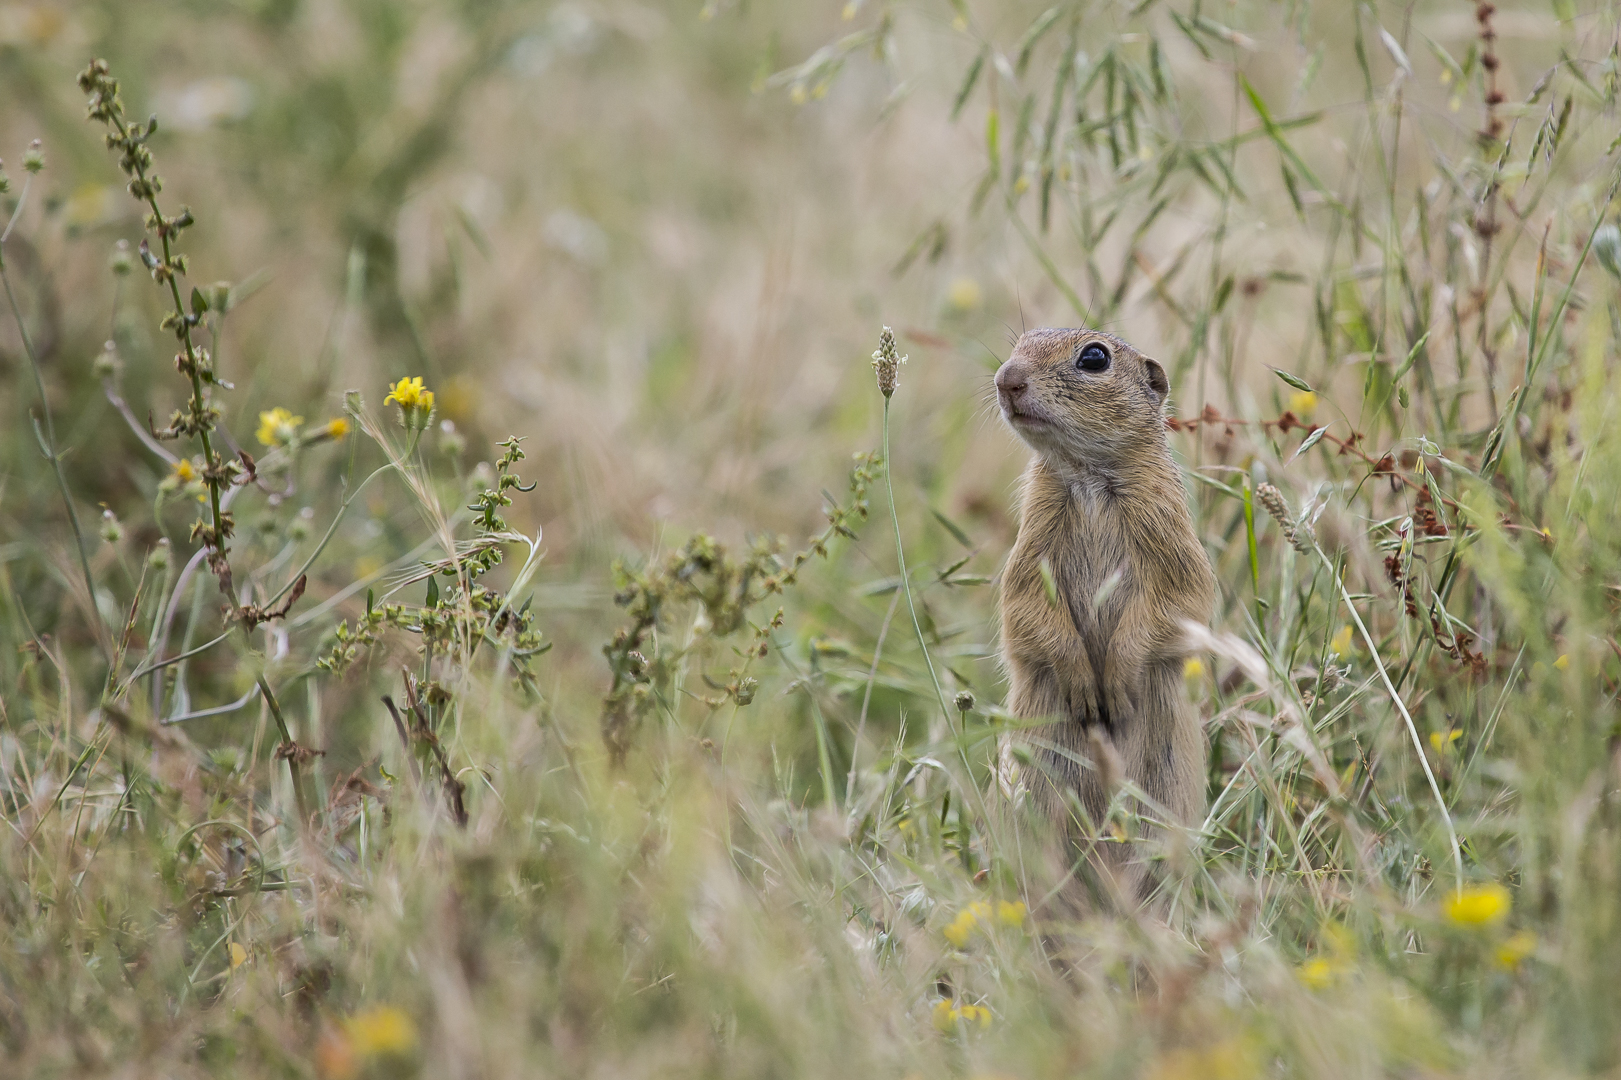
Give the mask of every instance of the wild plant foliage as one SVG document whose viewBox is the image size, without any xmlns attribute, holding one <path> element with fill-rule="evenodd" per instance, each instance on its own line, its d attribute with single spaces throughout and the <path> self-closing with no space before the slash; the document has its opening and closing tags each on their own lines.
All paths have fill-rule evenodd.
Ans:
<svg viewBox="0 0 1621 1080">
<path fill-rule="evenodd" d="M 0 135 L 23 155 L 0 179 L 0 372 L 16 410 L 0 451 L 0 1055 L 17 1075 L 875 1075 L 1176 1077 L 1609 1074 L 1621 1059 L 1614 1001 L 1621 969 L 1620 444 L 1614 383 L 1621 346 L 1617 12 L 1568 4 L 855 0 L 846 5 L 613 5 L 278 0 L 207 12 L 105 3 L 0 6 Z M 1014 441 L 976 413 L 1007 332 L 1025 319 L 1117 331 L 1163 363 L 1173 387 L 1167 421 L 1222 600 L 1185 674 L 1211 749 L 1203 819 L 1164 824 L 1130 783 L 1117 784 L 1096 840 L 1155 835 L 1160 893 L 1145 911 L 1071 922 L 1053 901 L 1072 871 L 1026 806 L 995 642 L 995 576 L 1013 536 Z M 238 72 L 192 76 L 197 55 L 245 57 Z M 751 247 L 785 201 L 805 222 Z"/>
</svg>

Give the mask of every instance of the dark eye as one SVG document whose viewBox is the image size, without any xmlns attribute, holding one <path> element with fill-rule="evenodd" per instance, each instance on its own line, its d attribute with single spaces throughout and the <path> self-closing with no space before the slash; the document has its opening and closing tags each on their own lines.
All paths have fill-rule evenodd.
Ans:
<svg viewBox="0 0 1621 1080">
<path fill-rule="evenodd" d="M 1076 363 L 1080 370 L 1091 372 L 1101 372 L 1108 368 L 1111 358 L 1108 349 L 1099 343 L 1094 342 L 1086 345 L 1079 352 Z"/>
</svg>

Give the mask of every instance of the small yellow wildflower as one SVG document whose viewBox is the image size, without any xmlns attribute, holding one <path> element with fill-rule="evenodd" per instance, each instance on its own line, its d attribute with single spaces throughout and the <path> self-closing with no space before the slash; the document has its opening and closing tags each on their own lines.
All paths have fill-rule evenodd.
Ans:
<svg viewBox="0 0 1621 1080">
<path fill-rule="evenodd" d="M 992 1015 L 988 1008 L 971 1004 L 962 1006 L 955 1011 L 963 1022 L 971 1024 L 977 1023 L 981 1029 L 989 1028 L 992 1021 Z"/>
<path fill-rule="evenodd" d="M 437 397 L 437 404 L 442 414 L 459 423 L 464 423 L 473 419 L 475 409 L 484 392 L 475 379 L 462 373 L 450 377 L 440 390 Z"/>
<path fill-rule="evenodd" d="M 424 390 L 423 379 L 419 377 L 407 377 L 401 379 L 390 388 L 390 393 L 384 399 L 384 405 L 394 402 L 398 403 L 403 408 L 414 408 Z"/>
<path fill-rule="evenodd" d="M 242 945 L 233 941 L 228 943 L 228 949 L 231 969 L 235 970 L 248 960 L 248 953 Z"/>
<path fill-rule="evenodd" d="M 1185 1048 L 1172 1050 L 1164 1053 L 1145 1075 L 1148 1080 L 1248 1080 L 1252 1077 L 1263 1075 L 1258 1054 L 1252 1040 L 1245 1038 L 1230 1038 L 1198 1050 Z"/>
<path fill-rule="evenodd" d="M 417 1046 L 417 1034 L 414 1024 L 408 1015 L 401 1010 L 392 1006 L 380 1005 L 360 1011 L 344 1021 L 343 1026 L 356 1055 L 362 1058 L 408 1054 Z"/>
<path fill-rule="evenodd" d="M 944 929 L 943 934 L 951 944 L 958 948 L 964 947 L 977 927 L 989 921 L 992 913 L 990 903 L 979 901 L 971 904 L 958 913 L 955 919 Z"/>
<path fill-rule="evenodd" d="M 1184 678 L 1189 681 L 1195 681 L 1202 678 L 1205 673 L 1205 667 L 1202 661 L 1196 657 L 1191 657 L 1184 663 Z"/>
<path fill-rule="evenodd" d="M 334 440 L 340 440 L 347 436 L 351 428 L 349 421 L 341 417 L 330 420 L 325 426 L 324 431 L 327 436 Z"/>
<path fill-rule="evenodd" d="M 1553 667 L 1557 670 L 1564 671 L 1569 668 L 1570 662 L 1568 654 L 1561 654 L 1554 662 Z"/>
<path fill-rule="evenodd" d="M 1322 942 L 1329 954 L 1343 962 L 1349 963 L 1356 953 L 1356 939 L 1352 931 L 1342 923 L 1331 921 L 1325 923 L 1321 929 Z"/>
<path fill-rule="evenodd" d="M 1468 886 L 1447 898 L 1443 904 L 1444 913 L 1449 920 L 1463 926 L 1477 927 L 1497 924 L 1507 917 L 1512 907 L 1512 898 L 1508 889 L 1496 882 L 1478 886 Z"/>
<path fill-rule="evenodd" d="M 979 307 L 983 298 L 983 293 L 980 285 L 974 278 L 965 276 L 953 280 L 948 288 L 947 299 L 949 306 L 957 312 L 969 312 Z"/>
<path fill-rule="evenodd" d="M 935 1002 L 932 1011 L 932 1022 L 937 1030 L 946 1033 L 955 1031 L 959 1023 L 969 1026 L 977 1024 L 982 1030 L 989 1027 L 992 1021 L 992 1014 L 986 1007 L 970 1004 L 960 1004 L 948 999 L 942 999 Z"/>
<path fill-rule="evenodd" d="M 1344 965 L 1328 957 L 1319 956 L 1302 963 L 1297 969 L 1297 976 L 1304 985 L 1313 990 L 1323 990 L 1334 984 L 1344 969 Z"/>
<path fill-rule="evenodd" d="M 182 489 L 195 495 L 198 501 L 206 501 L 207 490 L 202 483 L 199 469 L 193 460 L 184 458 L 173 463 L 170 473 L 159 483 L 159 491 L 166 495 Z"/>
<path fill-rule="evenodd" d="M 263 446 L 272 447 L 287 444 L 295 438 L 304 418 L 300 416 L 295 416 L 288 410 L 279 406 L 270 410 L 260 412 L 257 439 Z"/>
<path fill-rule="evenodd" d="M 1528 930 L 1521 930 L 1512 935 L 1495 949 L 1494 958 L 1497 965 L 1506 970 L 1517 970 L 1521 963 L 1533 953 L 1538 943 L 1537 934 Z"/>
<path fill-rule="evenodd" d="M 1318 397 L 1313 391 L 1297 391 L 1289 398 L 1289 410 L 1302 419 L 1308 419 L 1314 414 L 1318 404 Z"/>
<path fill-rule="evenodd" d="M 1329 647 L 1331 652 L 1343 657 L 1349 655 L 1352 645 L 1352 627 L 1346 624 L 1332 638 Z"/>
<path fill-rule="evenodd" d="M 1447 747 L 1459 740 L 1464 732 L 1458 729 L 1450 729 L 1447 733 L 1435 732 L 1430 733 L 1429 738 L 1430 743 L 1437 753 L 1441 752 Z"/>
<path fill-rule="evenodd" d="M 1302 963 L 1297 969 L 1297 977 L 1309 988 L 1315 990 L 1325 989 L 1339 981 L 1342 976 L 1352 970 L 1355 962 L 1356 944 L 1354 936 L 1348 928 L 1338 922 L 1327 922 L 1321 928 L 1322 951 L 1316 956 Z"/>
<path fill-rule="evenodd" d="M 425 389 L 422 377 L 407 377 L 401 379 L 391 387 L 390 392 L 384 399 L 384 404 L 397 403 L 400 407 L 402 424 L 412 430 L 426 428 L 434 408 L 434 395 L 432 391 Z"/>
<path fill-rule="evenodd" d="M 958 948 L 964 948 L 975 931 L 991 927 L 994 923 L 1012 927 L 1022 927 L 1028 915 L 1028 909 L 1023 902 L 998 901 L 993 910 L 991 902 L 977 901 L 962 909 L 951 923 L 944 928 L 943 934 L 952 945 Z"/>
</svg>

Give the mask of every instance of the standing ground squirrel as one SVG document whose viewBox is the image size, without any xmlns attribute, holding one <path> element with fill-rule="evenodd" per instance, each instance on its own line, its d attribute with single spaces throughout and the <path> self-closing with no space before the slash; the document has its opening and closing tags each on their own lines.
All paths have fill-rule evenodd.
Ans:
<svg viewBox="0 0 1621 1080">
<path fill-rule="evenodd" d="M 1113 336 L 1085 329 L 1038 329 L 1023 333 L 995 379 L 1002 416 L 1035 453 L 1023 477 L 1019 534 L 1001 578 L 1002 647 L 1010 682 L 1010 709 L 1018 717 L 1054 721 L 1027 734 L 1040 770 L 1048 777 L 1033 784 L 1041 805 L 1096 871 L 1112 876 L 1117 897 L 1131 905 L 1145 898 L 1153 882 L 1136 844 L 1089 844 L 1120 779 L 1132 781 L 1175 822 L 1192 824 L 1204 804 L 1204 740 L 1184 686 L 1185 622 L 1208 622 L 1216 595 L 1214 577 L 1194 529 L 1178 467 L 1171 457 L 1163 415 L 1169 387 L 1163 367 Z M 1069 791 L 1091 819 L 1091 830 L 1072 813 Z"/>
</svg>

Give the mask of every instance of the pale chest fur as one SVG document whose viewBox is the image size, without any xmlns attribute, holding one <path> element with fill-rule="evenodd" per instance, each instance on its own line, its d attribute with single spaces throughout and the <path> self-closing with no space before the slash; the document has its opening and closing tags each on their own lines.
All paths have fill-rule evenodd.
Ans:
<svg viewBox="0 0 1621 1080">
<path fill-rule="evenodd" d="M 1107 647 L 1123 614 L 1142 587 L 1143 573 L 1135 543 L 1116 504 L 1116 498 L 1104 484 L 1073 482 L 1060 489 L 1027 491 L 1019 536 L 1004 576 L 1004 587 L 1010 594 L 1039 590 L 1041 602 L 1052 604 L 1042 572 L 1043 562 L 1051 574 L 1058 612 L 1068 618 L 1056 620 L 1061 633 L 1067 623 L 1072 640 L 1030 640 L 1030 636 L 1014 632 L 1007 644 L 1023 660 L 1051 663 L 1079 646 L 1096 669 L 1101 669 Z"/>
</svg>

